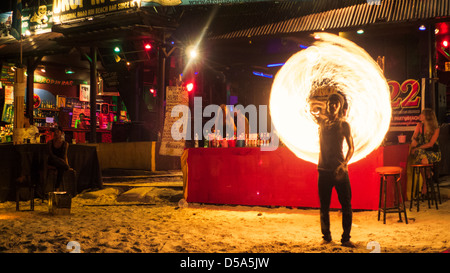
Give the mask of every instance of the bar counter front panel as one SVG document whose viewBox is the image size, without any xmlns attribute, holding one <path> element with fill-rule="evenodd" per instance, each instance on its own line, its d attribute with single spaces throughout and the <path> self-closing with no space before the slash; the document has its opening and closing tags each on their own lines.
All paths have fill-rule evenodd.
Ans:
<svg viewBox="0 0 450 273">
<path fill-rule="evenodd" d="M 199 203 L 262 206 L 284 206 L 314 208 L 320 208 L 317 183 L 318 177 L 317 165 L 298 158 L 286 147 L 280 147 L 274 151 L 262 151 L 258 148 L 192 148 L 187 150 L 188 179 L 186 188 L 187 194 L 186 202 Z M 375 150 L 365 158 L 349 165 L 349 174 L 352 190 L 352 209 L 373 210 L 378 209 L 380 185 L 380 177 L 375 171 L 376 167 L 390 165 L 403 167 L 402 179 L 403 195 L 406 201 L 406 165 L 408 156 L 409 144 L 380 147 Z M 331 204 L 331 208 L 341 208 L 334 189 Z M 391 193 L 393 189 L 388 189 L 388 203 L 392 203 Z"/>
</svg>

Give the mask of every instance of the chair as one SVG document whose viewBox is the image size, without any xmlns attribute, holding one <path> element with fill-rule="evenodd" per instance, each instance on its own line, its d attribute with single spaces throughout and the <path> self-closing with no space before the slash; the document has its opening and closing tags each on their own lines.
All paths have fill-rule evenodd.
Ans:
<svg viewBox="0 0 450 273">
<path fill-rule="evenodd" d="M 379 199 L 378 220 L 379 222 L 381 212 L 383 212 L 383 223 L 386 224 L 386 213 L 399 213 L 399 221 L 397 222 L 402 222 L 402 213 L 404 213 L 405 223 L 408 224 L 408 222 L 405 204 L 402 192 L 400 180 L 402 169 L 402 167 L 388 166 L 376 168 L 376 172 L 380 175 L 380 194 Z M 386 208 L 387 185 L 388 177 L 394 177 L 394 183 L 395 201 L 396 207 Z M 384 203 L 382 207 L 382 205 L 382 199 Z M 384 201 L 383 199 L 384 194 Z"/>
<path fill-rule="evenodd" d="M 411 211 L 414 201 L 416 201 L 417 209 L 418 213 L 420 209 L 420 199 L 424 200 L 424 199 L 428 200 L 428 207 L 431 208 L 430 202 L 435 204 L 437 210 L 438 208 L 438 202 L 437 197 L 434 186 L 434 178 L 431 177 L 429 178 L 425 175 L 426 178 L 424 182 L 426 187 L 426 194 L 422 194 L 419 181 L 421 173 L 426 174 L 427 170 L 430 172 L 434 169 L 434 164 L 415 164 L 411 165 L 412 169 L 412 177 L 411 194 L 410 209 Z M 417 172 L 417 177 L 416 175 Z"/>
<path fill-rule="evenodd" d="M 73 170 L 66 171 L 63 176 L 60 187 L 62 187 L 63 191 L 67 192 L 68 193 L 73 197 L 76 195 L 77 191 L 77 173 L 76 171 L 72 169 Z M 47 165 L 46 185 L 51 185 L 51 192 L 56 192 L 55 185 L 57 177 L 57 168 L 51 165 Z"/>
<path fill-rule="evenodd" d="M 22 176 L 15 181 L 16 202 L 16 211 L 20 211 L 20 189 L 25 188 L 29 190 L 30 204 L 30 210 L 34 212 L 34 205 L 35 185 L 31 178 L 28 176 Z"/>
<path fill-rule="evenodd" d="M 57 168 L 51 165 L 47 165 L 47 171 L 45 180 L 46 184 L 47 185 L 51 185 L 51 191 L 55 191 L 55 183 L 57 175 Z M 53 178 L 51 181 L 50 178 Z"/>
</svg>

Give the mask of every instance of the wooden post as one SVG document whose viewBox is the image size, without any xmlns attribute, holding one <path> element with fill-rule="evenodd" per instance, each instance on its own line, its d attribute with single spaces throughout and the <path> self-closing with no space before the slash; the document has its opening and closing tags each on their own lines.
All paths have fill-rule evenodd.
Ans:
<svg viewBox="0 0 450 273">
<path fill-rule="evenodd" d="M 27 98 L 26 105 L 26 112 L 30 120 L 30 124 L 34 124 L 34 112 L 33 114 L 34 106 L 34 71 L 36 70 L 38 63 L 42 60 L 42 56 L 40 56 L 35 59 L 31 57 L 28 57 L 27 62 L 27 77 L 26 98 Z"/>
<path fill-rule="evenodd" d="M 14 132 L 14 136 L 13 143 L 15 144 L 19 144 L 23 143 L 22 132 L 24 125 L 24 101 L 26 81 L 25 74 L 25 68 L 21 67 L 16 69 L 14 87 L 14 124 L 13 128 Z"/>
<path fill-rule="evenodd" d="M 91 59 L 90 66 L 90 139 L 90 143 L 95 143 L 97 142 L 96 133 L 96 125 L 97 123 L 96 110 L 97 84 L 97 48 L 95 47 L 91 47 L 90 50 L 90 55 Z"/>
<path fill-rule="evenodd" d="M 166 61 L 165 46 L 166 48 L 165 41 L 165 34 L 163 31 L 162 36 L 162 44 L 158 54 L 159 60 L 158 86 L 158 94 L 159 116 L 159 125 L 158 130 L 159 128 L 158 137 L 158 141 L 161 141 L 164 128 L 165 106 L 164 108 L 165 96 L 165 67 Z"/>
</svg>

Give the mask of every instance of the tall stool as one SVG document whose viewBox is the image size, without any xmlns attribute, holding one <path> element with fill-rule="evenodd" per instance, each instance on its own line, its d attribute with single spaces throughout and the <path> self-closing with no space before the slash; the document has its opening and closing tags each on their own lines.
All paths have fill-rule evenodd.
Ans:
<svg viewBox="0 0 450 273">
<path fill-rule="evenodd" d="M 402 169 L 401 167 L 388 166 L 376 168 L 376 172 L 380 175 L 380 194 L 379 199 L 378 220 L 379 222 L 381 212 L 383 212 L 383 223 L 386 224 L 386 213 L 392 213 L 394 212 L 399 214 L 399 222 L 402 222 L 402 212 L 404 213 L 405 221 L 407 225 L 408 223 L 405 204 L 402 193 L 400 180 Z M 386 208 L 387 185 L 388 177 L 394 177 L 394 183 L 395 199 L 396 207 Z M 384 203 L 382 207 L 382 205 L 383 194 L 384 196 Z"/>
<path fill-rule="evenodd" d="M 35 186 L 30 177 L 25 176 L 21 179 L 17 179 L 15 182 L 16 204 L 16 211 L 20 211 L 20 205 L 19 207 L 20 201 L 20 189 L 25 188 L 29 190 L 30 204 L 30 210 L 34 212 L 34 204 Z"/>
<path fill-rule="evenodd" d="M 47 167 L 46 180 L 45 178 L 46 182 L 47 185 L 51 185 L 51 192 L 53 192 L 57 189 L 55 189 L 55 184 L 57 175 L 57 171 L 56 167 L 52 166 L 53 165 L 48 165 Z M 62 184 L 64 184 L 63 182 Z"/>
<path fill-rule="evenodd" d="M 431 173 L 434 168 L 434 164 L 415 164 L 411 165 L 412 169 L 412 177 L 411 194 L 410 209 L 411 211 L 414 201 L 416 201 L 417 208 L 417 212 L 419 212 L 420 204 L 420 199 L 427 199 L 428 203 L 428 207 L 431 208 L 430 202 L 435 204 L 437 210 L 438 208 L 438 202 L 437 197 L 434 186 L 434 182 L 432 177 L 428 178 L 426 174 L 427 170 Z M 426 178 L 424 179 L 423 183 L 425 183 L 426 189 L 426 193 L 424 196 L 421 192 L 421 189 L 419 183 L 420 176 L 422 172 L 424 173 Z M 417 172 L 417 177 L 416 175 Z"/>
<path fill-rule="evenodd" d="M 70 169 L 72 170 L 65 171 L 60 187 L 62 188 L 62 191 L 68 192 L 72 197 L 76 195 L 77 191 L 77 173 L 74 169 Z M 47 172 L 46 179 L 45 177 L 47 187 L 51 185 L 51 189 L 50 192 L 55 192 L 56 190 L 55 185 L 57 177 L 57 168 L 51 165 L 47 165 Z"/>
</svg>

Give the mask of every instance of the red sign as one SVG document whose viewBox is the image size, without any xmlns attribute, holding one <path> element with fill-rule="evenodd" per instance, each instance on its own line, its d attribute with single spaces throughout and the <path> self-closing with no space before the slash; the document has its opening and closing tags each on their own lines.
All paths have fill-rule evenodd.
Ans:
<svg viewBox="0 0 450 273">
<path fill-rule="evenodd" d="M 394 81 L 388 81 L 389 86 L 391 95 L 392 115 L 391 126 L 413 126 L 417 124 L 419 120 L 419 116 L 421 112 L 421 102 L 422 98 L 420 85 L 418 81 L 414 79 L 409 79 L 401 83 Z"/>
</svg>

